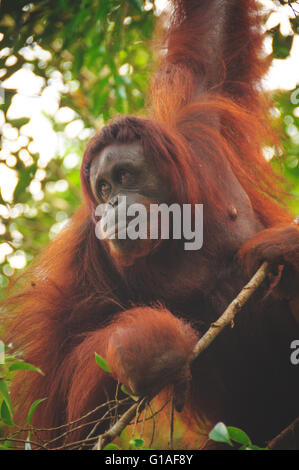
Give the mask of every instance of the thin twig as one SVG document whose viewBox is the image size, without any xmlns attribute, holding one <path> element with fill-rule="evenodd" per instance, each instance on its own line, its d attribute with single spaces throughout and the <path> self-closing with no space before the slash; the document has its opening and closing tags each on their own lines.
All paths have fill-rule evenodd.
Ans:
<svg viewBox="0 0 299 470">
<path fill-rule="evenodd" d="M 153 424 L 152 430 L 150 443 L 149 444 L 149 448 L 151 448 L 154 440 L 155 434 L 156 424 L 155 417 L 155 413 L 153 413 L 150 402 L 149 405 L 148 404 L 151 414 L 151 416 Z"/>
<path fill-rule="evenodd" d="M 142 424 L 140 433 L 140 437 L 143 438 L 145 426 L 146 416 L 148 406 L 148 402 L 145 407 L 145 409 L 143 415 Z"/>
<path fill-rule="evenodd" d="M 35 446 L 42 449 L 47 450 L 48 450 L 45 446 L 37 442 L 21 439 L 12 438 L 8 437 L 4 437 L 6 438 L 0 438 L 0 442 L 6 441 L 20 443 L 26 444 L 30 444 L 31 446 Z"/>
<path fill-rule="evenodd" d="M 144 407 L 147 402 L 147 398 L 141 398 L 138 402 L 134 403 L 121 417 L 109 430 L 100 436 L 99 436 L 98 440 L 96 444 L 93 448 L 93 450 L 99 450 L 103 449 L 106 445 L 114 440 L 131 421 L 135 416 L 137 411 L 139 411 L 144 408 Z"/>
<path fill-rule="evenodd" d="M 171 408 L 170 420 L 170 434 L 169 447 L 172 451 L 174 448 L 173 444 L 174 428 L 174 396 L 173 394 L 171 399 L 171 403 L 170 410 Z"/>
</svg>

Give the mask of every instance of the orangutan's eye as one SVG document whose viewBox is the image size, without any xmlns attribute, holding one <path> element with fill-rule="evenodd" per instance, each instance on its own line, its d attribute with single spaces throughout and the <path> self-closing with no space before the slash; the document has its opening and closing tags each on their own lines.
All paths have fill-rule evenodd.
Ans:
<svg viewBox="0 0 299 470">
<path fill-rule="evenodd" d="M 109 196 L 111 192 L 111 186 L 107 181 L 103 181 L 103 180 L 99 182 L 97 191 L 99 196 L 103 198 L 103 199 L 107 199 Z"/>
</svg>

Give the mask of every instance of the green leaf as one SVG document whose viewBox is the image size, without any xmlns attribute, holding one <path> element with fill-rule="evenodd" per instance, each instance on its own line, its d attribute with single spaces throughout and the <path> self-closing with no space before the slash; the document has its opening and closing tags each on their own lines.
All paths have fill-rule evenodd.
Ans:
<svg viewBox="0 0 299 470">
<path fill-rule="evenodd" d="M 10 450 L 11 445 L 11 441 L 5 441 L 3 445 L 2 443 L 0 446 L 0 450 Z"/>
<path fill-rule="evenodd" d="M 8 426 L 14 426 L 13 419 L 12 421 L 12 416 L 9 409 L 8 408 L 5 400 L 3 400 L 2 403 L 0 412 L 1 416 L 1 420 L 4 421 L 2 422 Z"/>
<path fill-rule="evenodd" d="M 95 359 L 100 368 L 101 368 L 106 372 L 111 373 L 111 371 L 106 360 L 102 357 L 96 353 L 95 354 Z"/>
<path fill-rule="evenodd" d="M 245 450 L 270 450 L 266 448 L 262 448 L 256 445 L 251 445 L 247 446 Z"/>
<path fill-rule="evenodd" d="M 247 434 L 243 431 L 241 429 L 229 426 L 228 425 L 227 429 L 229 436 L 229 437 L 231 440 L 244 445 L 247 446 L 251 445 L 252 443 L 250 439 Z"/>
<path fill-rule="evenodd" d="M 284 59 L 289 56 L 292 46 L 294 37 L 293 35 L 287 36 L 283 36 L 280 31 L 280 25 L 279 25 L 275 27 L 270 31 L 272 33 L 273 37 L 273 54 L 274 58 L 280 59 Z"/>
<path fill-rule="evenodd" d="M 137 439 L 133 439 L 129 441 L 129 445 L 132 446 L 137 447 L 135 448 L 140 448 L 144 446 L 144 441 L 145 440 L 141 439 L 135 438 Z"/>
<path fill-rule="evenodd" d="M 28 123 L 29 123 L 30 119 L 26 117 L 22 117 L 24 118 L 12 119 L 8 119 L 8 121 L 13 127 L 18 128 L 19 128 Z"/>
<path fill-rule="evenodd" d="M 19 180 L 16 186 L 14 193 L 14 200 L 18 200 L 18 202 L 23 202 L 28 194 L 28 188 L 33 178 L 37 168 L 37 165 L 35 161 L 31 166 L 24 168 L 23 167 L 21 171 L 19 171 L 18 177 L 19 175 Z"/>
<path fill-rule="evenodd" d="M 294 17 L 296 18 L 290 18 L 290 22 L 292 27 L 293 32 L 296 34 L 298 34 L 299 32 L 299 16 Z"/>
<path fill-rule="evenodd" d="M 106 445 L 103 449 L 104 450 L 120 450 L 120 449 L 116 444 L 110 443 Z"/>
<path fill-rule="evenodd" d="M 139 399 L 140 398 L 136 396 L 131 393 L 123 383 L 120 388 L 122 392 L 131 397 L 134 401 L 138 401 Z"/>
<path fill-rule="evenodd" d="M 232 442 L 231 442 L 228 430 L 225 424 L 221 422 L 220 422 L 216 424 L 214 428 L 210 431 L 209 436 L 210 439 L 216 442 L 222 442 L 227 444 L 231 446 L 233 446 Z"/>
<path fill-rule="evenodd" d="M 47 399 L 47 397 L 37 400 L 32 404 L 28 413 L 27 419 L 27 423 L 30 424 L 31 422 L 32 417 L 36 409 L 39 404 Z"/>
<path fill-rule="evenodd" d="M 136 8 L 136 10 L 140 13 L 144 12 L 143 11 L 143 4 L 142 0 L 130 0 L 131 5 Z"/>
<path fill-rule="evenodd" d="M 0 393 L 5 401 L 11 415 L 12 417 L 13 413 L 13 409 L 8 389 L 6 382 L 2 379 L 0 379 Z"/>
<path fill-rule="evenodd" d="M 27 363 L 23 361 L 15 361 L 9 368 L 9 370 L 10 372 L 20 370 L 30 370 L 35 371 L 43 375 L 45 374 L 39 369 L 31 364 Z"/>
</svg>

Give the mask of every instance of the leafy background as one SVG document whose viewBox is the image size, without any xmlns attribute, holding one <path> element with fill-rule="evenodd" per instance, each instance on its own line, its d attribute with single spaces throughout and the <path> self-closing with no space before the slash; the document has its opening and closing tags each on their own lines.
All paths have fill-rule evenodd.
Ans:
<svg viewBox="0 0 299 470">
<path fill-rule="evenodd" d="M 64 0 L 3 0 L 0 4 L 0 79 L 5 90 L 5 98 L 0 106 L 0 130 L 1 134 L 0 175 L 8 175 L 15 180 L 14 190 L 9 194 L 2 188 L 0 199 L 0 288 L 5 287 L 14 274 L 25 267 L 50 239 L 54 237 L 79 205 L 80 197 L 79 169 L 81 156 L 87 141 L 96 129 L 100 128 L 109 118 L 118 113 L 137 113 L 144 105 L 144 99 L 153 63 L 150 47 L 157 14 L 152 1 L 83 0 L 76 2 Z M 276 114 L 282 126 L 282 143 L 284 158 L 279 165 L 273 157 L 272 162 L 288 179 L 291 193 L 299 196 L 299 92 L 294 91 L 273 91 Z M 38 140 L 30 113 L 30 103 L 22 107 L 23 115 L 15 116 L 12 110 L 17 107 L 19 91 L 14 85 L 14 79 L 20 72 L 31 81 L 39 84 L 35 93 L 36 97 L 48 97 L 48 106 L 43 112 L 40 125 L 45 127 L 51 138 Z M 287 59 L 291 51 L 295 35 L 299 33 L 299 19 L 291 12 L 291 34 L 283 35 L 279 24 L 268 32 L 274 57 L 282 61 Z M 55 151 L 47 159 L 43 156 L 53 139 L 56 143 Z M 294 213 L 299 213 L 298 200 L 294 199 L 292 206 Z M 287 2 L 273 2 L 274 11 L 277 5 Z"/>
</svg>

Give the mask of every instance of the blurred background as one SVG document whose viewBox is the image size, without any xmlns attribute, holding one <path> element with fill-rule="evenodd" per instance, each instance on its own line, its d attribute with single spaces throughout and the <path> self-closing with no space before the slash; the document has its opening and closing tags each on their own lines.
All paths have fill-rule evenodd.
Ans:
<svg viewBox="0 0 299 470">
<path fill-rule="evenodd" d="M 82 154 L 89 138 L 112 116 L 119 113 L 134 113 L 142 109 L 150 74 L 153 68 L 153 57 L 150 49 L 155 23 L 166 7 L 166 0 L 132 0 L 83 0 L 76 2 L 69 0 L 0 0 L 0 257 L 0 289 L 7 285 L 10 277 L 26 267 L 34 257 L 63 227 L 80 203 L 80 188 L 79 171 Z M 283 0 L 262 0 L 262 5 L 267 18 L 265 24 L 265 53 L 273 55 L 273 65 L 263 84 L 265 91 L 273 96 L 273 117 L 277 127 L 281 126 L 282 138 L 281 150 L 265 147 L 265 156 L 288 180 L 288 190 L 295 196 L 290 206 L 295 216 L 299 210 L 299 1 L 289 5 Z M 279 152 L 282 157 L 279 162 L 276 156 Z"/>
</svg>

